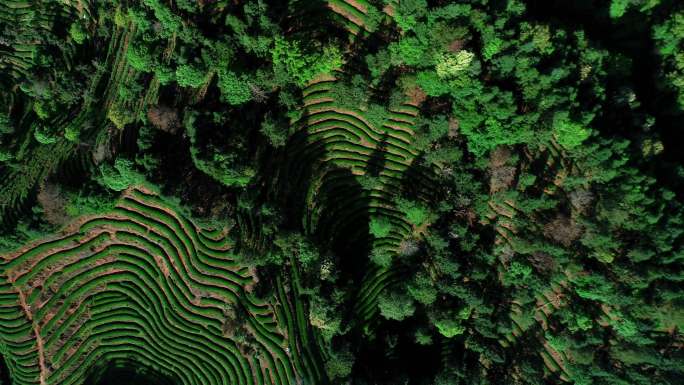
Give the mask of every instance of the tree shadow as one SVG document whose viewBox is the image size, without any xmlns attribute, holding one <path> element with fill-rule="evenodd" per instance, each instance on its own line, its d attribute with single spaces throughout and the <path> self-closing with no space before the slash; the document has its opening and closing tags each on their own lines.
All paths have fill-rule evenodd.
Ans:
<svg viewBox="0 0 684 385">
<path fill-rule="evenodd" d="M 0 384 L 10 384 L 12 383 L 9 375 L 9 371 L 7 366 L 5 360 L 4 356 L 0 355 Z"/>
<path fill-rule="evenodd" d="M 386 164 L 386 155 L 388 144 L 387 140 L 389 136 L 387 132 L 384 132 L 378 144 L 374 149 L 371 155 L 365 170 L 367 175 L 374 177 L 379 177 Z"/>
<path fill-rule="evenodd" d="M 418 201 L 422 200 L 427 202 L 435 200 L 444 195 L 443 186 L 439 185 L 434 171 L 426 162 L 421 155 L 415 159 L 403 173 L 400 182 L 400 187 L 401 195 L 405 198 Z"/>
<path fill-rule="evenodd" d="M 89 373 L 83 385 L 181 385 L 180 380 L 172 378 L 153 369 L 129 359 L 117 359 L 102 364 L 98 364 L 89 369 Z"/>
</svg>

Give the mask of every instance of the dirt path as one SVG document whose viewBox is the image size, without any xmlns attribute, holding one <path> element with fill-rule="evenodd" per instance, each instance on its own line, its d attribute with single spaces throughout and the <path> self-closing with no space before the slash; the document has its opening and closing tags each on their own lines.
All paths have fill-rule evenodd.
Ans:
<svg viewBox="0 0 684 385">
<path fill-rule="evenodd" d="M 34 321 L 31 306 L 27 302 L 25 293 L 20 289 L 15 287 L 18 295 L 20 307 L 21 307 L 27 318 L 32 324 L 35 336 L 39 363 L 40 372 L 39 376 L 41 385 L 46 385 L 46 378 L 47 368 L 45 362 L 44 347 L 43 340 L 41 336 L 40 331 L 38 324 Z"/>
</svg>

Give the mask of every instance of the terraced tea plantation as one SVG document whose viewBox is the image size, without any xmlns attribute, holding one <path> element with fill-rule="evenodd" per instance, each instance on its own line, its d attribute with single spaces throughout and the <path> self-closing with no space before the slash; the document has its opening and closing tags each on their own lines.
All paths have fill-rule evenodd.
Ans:
<svg viewBox="0 0 684 385">
<path fill-rule="evenodd" d="M 105 215 L 80 218 L 60 234 L 28 245 L 4 257 L 2 265 L 2 319 L 1 323 L 3 351 L 15 384 L 81 384 L 93 366 L 102 362 L 121 360 L 134 361 L 182 384 L 288 384 L 319 376 L 297 338 L 300 332 L 292 319 L 290 300 L 285 294 L 264 299 L 257 298 L 252 291 L 257 279 L 248 268 L 237 261 L 226 228 L 210 229 L 199 227 L 178 213 L 160 197 L 144 189 L 133 189 L 126 192 L 113 210 Z"/>
<path fill-rule="evenodd" d="M 677 385 L 684 379 L 684 159 L 679 145 L 684 114 L 684 2 L 663 0 L 547 1 L 523 0 L 0 0 L 0 385 L 346 385 L 351 384 L 472 385 Z"/>
<path fill-rule="evenodd" d="M 366 118 L 366 112 L 357 108 L 346 108 L 339 105 L 331 91 L 336 86 L 334 77 L 312 82 L 304 91 L 304 117 L 294 124 L 302 135 L 290 144 L 290 168 L 288 176 L 303 184 L 310 183 L 306 196 L 305 230 L 324 239 L 335 239 L 336 234 L 344 234 L 352 239 L 367 237 L 367 228 L 363 226 L 369 217 L 384 219 L 388 225 L 387 233 L 373 238 L 370 245 L 375 252 L 390 255 L 398 254 L 401 241 L 411 235 L 413 226 L 396 206 L 395 199 L 400 197 L 403 180 L 413 179 L 422 201 L 427 201 L 434 187 L 429 168 L 425 173 L 411 169 L 418 154 L 412 142 L 414 134 L 412 128 L 417 118 L 418 110 L 416 106 L 407 102 L 394 111 L 389 110 L 386 119 L 380 126 L 375 126 Z M 377 312 L 377 296 L 392 280 L 393 275 L 388 266 L 378 268 L 369 263 L 356 304 L 358 321 L 364 322 Z M 311 175 L 298 175 L 303 169 L 297 165 L 314 163 L 315 172 Z M 362 186 L 364 178 L 372 180 L 370 185 Z"/>
</svg>

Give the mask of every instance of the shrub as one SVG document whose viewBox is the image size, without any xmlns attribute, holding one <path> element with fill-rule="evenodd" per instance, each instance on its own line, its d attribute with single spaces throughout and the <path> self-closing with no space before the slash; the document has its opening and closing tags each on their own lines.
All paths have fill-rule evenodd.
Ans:
<svg viewBox="0 0 684 385">
<path fill-rule="evenodd" d="M 632 2 L 632 0 L 611 0 L 609 9 L 609 13 L 611 18 L 619 18 L 623 16 Z"/>
<path fill-rule="evenodd" d="M 4 149 L 0 149 L 0 163 L 6 162 L 14 158 L 14 155 L 9 152 L 9 151 Z"/>
<path fill-rule="evenodd" d="M 112 123 L 119 129 L 123 129 L 127 124 L 132 123 L 135 119 L 133 115 L 128 111 L 124 110 L 120 104 L 115 103 L 108 109 L 107 116 Z"/>
<path fill-rule="evenodd" d="M 76 125 L 70 125 L 65 128 L 65 130 L 64 137 L 68 140 L 72 142 L 78 142 L 80 134 L 80 126 Z"/>
<path fill-rule="evenodd" d="M 327 374 L 332 379 L 343 378 L 348 376 L 351 372 L 355 358 L 353 354 L 345 347 L 343 349 L 331 352 L 331 356 L 325 363 Z"/>
<path fill-rule="evenodd" d="M 425 273 L 419 273 L 415 278 L 408 286 L 408 291 L 412 298 L 421 303 L 425 305 L 429 305 L 435 302 L 438 293 L 430 278 Z"/>
<path fill-rule="evenodd" d="M 427 346 L 432 345 L 433 341 L 432 337 L 427 329 L 423 328 L 419 328 L 415 333 L 415 339 L 417 344 Z"/>
<path fill-rule="evenodd" d="M 133 42 L 129 47 L 126 52 L 126 56 L 128 64 L 134 69 L 138 71 L 149 72 L 153 71 L 153 67 L 154 63 L 150 54 L 148 47 L 143 44 L 139 42 Z"/>
<path fill-rule="evenodd" d="M 40 119 L 44 120 L 48 119 L 50 115 L 53 111 L 53 106 L 51 103 L 43 101 L 44 100 L 37 100 L 33 105 L 33 109 L 36 114 Z"/>
<path fill-rule="evenodd" d="M 288 137 L 288 132 L 287 128 L 279 124 L 269 117 L 267 116 L 262 123 L 260 131 L 263 135 L 267 137 L 270 143 L 275 147 L 280 147 L 284 146 L 287 141 Z"/>
<path fill-rule="evenodd" d="M 34 137 L 39 143 L 44 144 L 53 144 L 57 142 L 57 138 L 53 135 L 47 132 L 46 132 L 44 127 L 37 127 L 35 131 L 34 132 Z"/>
<path fill-rule="evenodd" d="M 513 260 L 510 264 L 505 274 L 504 280 L 506 285 L 524 285 L 532 273 L 532 267 L 527 264 L 524 264 Z"/>
<path fill-rule="evenodd" d="M 239 105 L 247 102 L 252 99 L 252 93 L 248 82 L 246 78 L 228 70 L 221 70 L 219 73 L 218 86 L 221 92 L 222 98 L 227 101 L 231 105 Z"/>
<path fill-rule="evenodd" d="M 66 214 L 72 217 L 75 217 L 83 215 L 95 214 L 99 214 L 111 211 L 114 207 L 116 203 L 116 200 L 108 197 L 97 195 L 87 194 L 89 195 L 73 194 L 68 195 L 68 200 L 65 207 Z"/>
<path fill-rule="evenodd" d="M 14 130 L 13 126 L 8 114 L 4 113 L 5 112 L 0 112 L 0 134 L 8 134 L 13 132 Z"/>
<path fill-rule="evenodd" d="M 206 76 L 206 73 L 202 70 L 196 65 L 182 64 L 176 70 L 176 80 L 179 86 L 184 87 L 198 88 L 204 84 Z"/>
<path fill-rule="evenodd" d="M 428 8 L 427 0 L 401 0 L 398 4 L 393 17 L 397 24 L 402 30 L 407 31 L 412 30 L 416 25 L 418 21 L 425 13 Z"/>
<path fill-rule="evenodd" d="M 416 81 L 417 85 L 429 96 L 441 96 L 448 93 L 450 90 L 450 85 L 446 81 L 439 77 L 435 71 L 422 71 L 417 74 Z"/>
<path fill-rule="evenodd" d="M 134 170 L 132 161 L 122 158 L 117 158 L 113 166 L 105 164 L 100 166 L 100 176 L 97 180 L 104 186 L 115 191 L 122 191 L 130 186 L 144 182 L 144 177 Z"/>
<path fill-rule="evenodd" d="M 395 43 L 390 43 L 389 48 L 392 65 L 400 65 L 404 64 L 412 66 L 427 66 L 431 64 L 426 58 L 429 47 L 426 43 L 414 37 L 405 37 Z"/>
<path fill-rule="evenodd" d="M 411 201 L 403 199 L 399 199 L 397 203 L 397 207 L 399 211 L 403 212 L 408 222 L 417 227 L 421 226 L 430 220 L 431 215 L 430 211 L 426 206 L 421 203 L 415 201 Z"/>
<path fill-rule="evenodd" d="M 401 321 L 413 315 L 415 311 L 415 305 L 412 299 L 406 294 L 395 291 L 389 291 L 391 292 L 386 292 L 380 295 L 378 299 L 378 306 L 382 315 L 388 319 Z"/>
<path fill-rule="evenodd" d="M 440 319 L 435 321 L 435 325 L 438 329 L 439 333 L 448 338 L 451 338 L 461 334 L 465 331 L 465 327 L 458 320 L 450 319 Z"/>
<path fill-rule="evenodd" d="M 114 22 L 116 26 L 120 28 L 124 28 L 128 22 L 128 17 L 126 13 L 119 8 L 116 9 L 114 17 Z"/>
<path fill-rule="evenodd" d="M 391 253 L 386 250 L 379 248 L 374 248 L 370 255 L 370 259 L 376 264 L 381 267 L 389 267 L 391 264 L 393 259 Z"/>
<path fill-rule="evenodd" d="M 569 150 L 573 149 L 590 137 L 591 130 L 586 128 L 581 124 L 569 119 L 567 113 L 558 113 L 554 116 L 553 125 L 553 130 L 557 140 L 560 145 Z"/>
<path fill-rule="evenodd" d="M 372 235 L 377 238 L 381 238 L 385 237 L 389 235 L 392 229 L 392 224 L 386 217 L 382 216 L 380 217 L 371 217 L 369 225 L 369 230 Z"/>
<path fill-rule="evenodd" d="M 84 30 L 82 25 L 77 21 L 73 23 L 72 23 L 69 29 L 69 34 L 74 41 L 78 44 L 82 44 L 85 40 L 87 36 L 85 30 Z"/>
</svg>

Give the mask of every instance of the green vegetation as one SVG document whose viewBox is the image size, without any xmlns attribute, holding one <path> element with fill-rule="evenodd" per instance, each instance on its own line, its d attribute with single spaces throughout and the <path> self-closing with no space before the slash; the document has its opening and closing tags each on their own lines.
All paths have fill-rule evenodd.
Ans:
<svg viewBox="0 0 684 385">
<path fill-rule="evenodd" d="M 317 53 L 304 53 L 298 41 L 291 42 L 282 38 L 276 37 L 272 54 L 273 65 L 277 77 L 279 72 L 284 72 L 286 76 L 294 81 L 298 86 L 303 87 L 317 75 L 328 74 L 342 65 L 342 59 L 339 49 L 333 46 L 327 46 L 323 47 L 321 52 Z"/>
<path fill-rule="evenodd" d="M 202 384 L 275 385 L 298 384 L 536 385 L 547 384 L 612 385 L 679 384 L 684 376 L 684 250 L 684 159 L 680 124 L 684 116 L 684 2 L 659 0 L 562 1 L 501 0 L 146 1 L 5 1 L 0 6 L 0 378 L 16 385 L 95 385 L 116 377 L 157 385 Z"/>
</svg>

